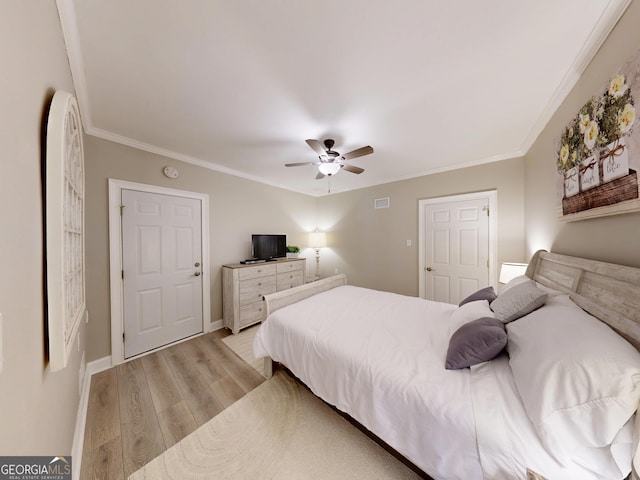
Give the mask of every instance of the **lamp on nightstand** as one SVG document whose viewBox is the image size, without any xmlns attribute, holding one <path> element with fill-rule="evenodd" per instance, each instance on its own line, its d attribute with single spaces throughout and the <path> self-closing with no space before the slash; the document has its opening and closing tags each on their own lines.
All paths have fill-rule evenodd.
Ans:
<svg viewBox="0 0 640 480">
<path fill-rule="evenodd" d="M 309 247 L 315 249 L 316 255 L 316 270 L 315 275 L 316 279 L 319 278 L 319 270 L 320 248 L 327 247 L 326 238 L 326 234 L 317 230 L 316 231 L 309 233 Z"/>
<path fill-rule="evenodd" d="M 518 276 L 525 274 L 528 264 L 522 263 L 504 262 L 501 267 L 499 279 L 499 283 L 504 284 L 508 283 L 509 281 Z"/>
</svg>

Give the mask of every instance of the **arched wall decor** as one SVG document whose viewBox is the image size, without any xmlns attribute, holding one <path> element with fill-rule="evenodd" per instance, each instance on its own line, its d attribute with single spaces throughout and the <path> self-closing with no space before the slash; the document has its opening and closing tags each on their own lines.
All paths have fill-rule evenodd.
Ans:
<svg viewBox="0 0 640 480">
<path fill-rule="evenodd" d="M 84 233 L 85 193 L 84 160 L 81 121 L 77 102 L 72 94 L 58 90 L 53 96 L 47 122 L 46 157 L 46 267 L 47 303 L 50 370 L 55 371 L 65 368 L 81 322 L 86 313 L 85 286 L 85 258 Z"/>
</svg>

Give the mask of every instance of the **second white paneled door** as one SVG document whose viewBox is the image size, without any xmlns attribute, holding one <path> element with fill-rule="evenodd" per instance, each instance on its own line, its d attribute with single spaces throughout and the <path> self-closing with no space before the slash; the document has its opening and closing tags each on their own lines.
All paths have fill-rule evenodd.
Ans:
<svg viewBox="0 0 640 480">
<path fill-rule="evenodd" d="M 124 358 L 128 358 L 202 332 L 203 328 L 202 285 L 202 273 L 201 200 L 176 196 L 122 189 L 122 254 L 123 278 Z"/>
<path fill-rule="evenodd" d="M 425 205 L 423 212 L 425 216 L 424 252 L 425 298 L 436 301 L 456 304 L 462 299 L 479 289 L 489 285 L 489 198 L 479 198 L 429 204 Z"/>
</svg>

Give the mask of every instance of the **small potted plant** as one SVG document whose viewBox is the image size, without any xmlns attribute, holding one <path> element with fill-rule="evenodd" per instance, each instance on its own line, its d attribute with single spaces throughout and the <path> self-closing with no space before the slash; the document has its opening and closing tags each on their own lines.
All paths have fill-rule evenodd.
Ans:
<svg viewBox="0 0 640 480">
<path fill-rule="evenodd" d="M 300 247 L 293 245 L 287 245 L 286 248 L 286 257 L 289 258 L 297 258 L 300 251 Z"/>
</svg>

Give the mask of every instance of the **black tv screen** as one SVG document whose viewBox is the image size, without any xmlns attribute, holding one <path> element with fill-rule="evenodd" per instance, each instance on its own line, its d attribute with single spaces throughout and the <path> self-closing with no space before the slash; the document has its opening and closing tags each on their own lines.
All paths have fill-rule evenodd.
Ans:
<svg viewBox="0 0 640 480">
<path fill-rule="evenodd" d="M 286 235 L 272 234 L 252 234 L 252 259 L 267 260 L 278 258 L 286 257 Z"/>
</svg>

